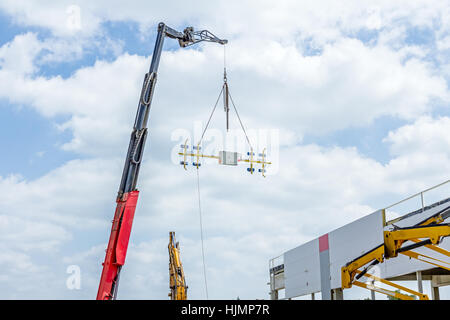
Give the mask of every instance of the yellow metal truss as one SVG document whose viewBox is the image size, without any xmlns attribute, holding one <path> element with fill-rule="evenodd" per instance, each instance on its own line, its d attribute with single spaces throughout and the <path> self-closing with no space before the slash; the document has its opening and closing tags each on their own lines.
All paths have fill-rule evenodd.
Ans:
<svg viewBox="0 0 450 320">
<path fill-rule="evenodd" d="M 171 298 L 171 300 L 187 300 L 187 287 L 186 283 L 183 269 L 180 256 L 179 246 L 177 242 L 175 242 L 175 232 L 170 232 L 169 235 L 170 238 L 168 247 L 169 255 L 169 264 L 170 286 L 170 291 L 169 295 Z"/>
<path fill-rule="evenodd" d="M 413 299 L 411 296 L 405 295 L 398 292 L 377 287 L 367 283 L 363 283 L 357 280 L 364 276 L 409 293 L 416 296 L 421 300 L 428 300 L 428 296 L 391 282 L 367 273 L 369 267 L 381 263 L 386 259 L 397 257 L 399 253 L 414 259 L 431 264 L 435 266 L 450 270 L 450 263 L 424 254 L 415 252 L 410 250 L 419 247 L 424 246 L 450 258 L 450 252 L 436 246 L 441 242 L 443 238 L 450 235 L 450 225 L 446 224 L 438 224 L 444 221 L 442 215 L 438 215 L 429 218 L 417 226 L 406 228 L 400 228 L 390 231 L 384 231 L 384 243 L 354 260 L 349 263 L 341 269 L 341 276 L 342 288 L 350 288 L 354 285 L 372 290 L 400 299 Z M 406 241 L 412 241 L 414 245 L 402 246 Z M 359 269 L 369 264 L 364 271 L 360 271 Z"/>
</svg>

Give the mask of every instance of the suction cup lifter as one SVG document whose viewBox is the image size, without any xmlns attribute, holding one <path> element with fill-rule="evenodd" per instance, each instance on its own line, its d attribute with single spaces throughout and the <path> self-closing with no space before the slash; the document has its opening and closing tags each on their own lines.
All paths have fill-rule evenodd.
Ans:
<svg viewBox="0 0 450 320">
<path fill-rule="evenodd" d="M 249 164 L 247 171 L 253 174 L 255 171 L 254 165 L 262 165 L 258 168 L 258 172 L 262 174 L 263 177 L 267 177 L 265 175 L 267 166 L 271 164 L 271 162 L 267 161 L 266 150 L 265 148 L 263 152 L 258 154 L 259 158 L 257 159 L 255 158 L 255 154 L 253 151 L 247 152 L 247 158 L 242 158 L 241 154 L 237 152 L 223 151 L 219 151 L 218 155 L 209 155 L 201 153 L 202 148 L 200 145 L 189 147 L 188 143 L 188 139 L 186 139 L 185 143 L 180 146 L 180 150 L 178 154 L 181 158 L 180 163 L 186 171 L 189 164 L 188 157 L 192 158 L 191 159 L 192 165 L 198 169 L 202 165 L 201 160 L 204 158 L 208 158 L 217 159 L 219 165 L 236 166 L 241 162 L 244 162 Z"/>
</svg>

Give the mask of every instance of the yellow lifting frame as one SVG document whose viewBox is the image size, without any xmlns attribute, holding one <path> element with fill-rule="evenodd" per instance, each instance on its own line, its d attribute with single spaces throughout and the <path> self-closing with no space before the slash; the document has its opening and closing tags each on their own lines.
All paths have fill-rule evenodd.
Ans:
<svg viewBox="0 0 450 320">
<path fill-rule="evenodd" d="M 262 164 L 271 164 L 271 162 L 269 162 L 258 160 L 243 159 L 239 161 L 244 162 L 253 163 Z"/>
<path fill-rule="evenodd" d="M 183 156 L 183 166 L 185 170 L 187 170 L 186 166 L 187 162 L 187 158 L 188 156 L 192 157 L 196 157 L 197 161 L 196 164 L 197 170 L 199 167 L 199 162 L 200 158 L 210 158 L 219 159 L 219 157 L 218 156 L 210 155 L 205 155 L 200 153 L 200 144 L 197 145 L 197 152 L 195 153 L 188 153 L 187 150 L 187 144 L 188 138 L 187 140 L 186 138 L 185 143 L 182 149 L 185 151 L 181 152 L 178 152 L 178 155 Z"/>
<path fill-rule="evenodd" d="M 179 153 L 177 154 L 185 156 L 183 158 L 184 162 L 183 160 L 183 166 L 185 170 L 187 170 L 186 166 L 187 150 L 187 143 L 188 139 L 186 139 L 184 144 L 183 147 L 184 151 L 183 153 Z"/>
<path fill-rule="evenodd" d="M 184 149 L 184 152 L 179 152 L 178 155 L 183 156 L 183 166 L 185 170 L 187 170 L 186 165 L 186 161 L 188 156 L 192 157 L 196 157 L 197 161 L 196 164 L 197 170 L 199 166 L 199 162 L 200 158 L 210 158 L 219 159 L 219 156 L 201 154 L 199 150 L 200 144 L 197 145 L 197 152 L 195 153 L 187 153 L 187 142 L 188 140 L 186 139 L 183 149 Z"/>
<path fill-rule="evenodd" d="M 403 294 L 397 291 L 394 291 L 375 286 L 375 285 L 358 281 L 354 281 L 353 284 L 357 286 L 371 290 L 397 298 L 403 300 L 414 300 L 414 298 L 408 295 Z M 406 292 L 418 297 L 420 301 L 421 300 L 429 300 L 428 295 L 420 293 L 403 286 L 394 283 L 378 277 L 370 274 L 365 274 L 365 276 L 374 280 Z M 356 273 L 360 273 L 359 269 Z"/>
<path fill-rule="evenodd" d="M 408 257 L 440 267 L 450 271 L 450 263 L 442 260 L 419 253 L 408 250 L 410 251 L 405 251 L 400 253 Z M 421 223 L 420 222 L 420 226 L 435 225 L 444 222 L 444 218 L 442 213 L 437 215 L 430 217 Z M 429 249 L 437 252 L 450 258 L 450 252 L 435 245 L 431 244 L 425 244 L 424 246 Z M 421 241 L 417 239 L 408 240 L 416 243 L 420 243 Z"/>
<path fill-rule="evenodd" d="M 450 264 L 442 260 L 408 250 L 400 251 L 401 247 L 405 241 L 411 241 L 417 243 L 424 242 L 419 240 L 424 238 L 429 239 L 430 244 L 424 244 L 425 247 L 450 257 L 450 252 L 436 246 L 435 245 L 439 244 L 442 238 L 450 235 L 450 225 L 445 224 L 441 225 L 435 223 L 443 220 L 441 216 L 437 216 L 428 219 L 418 226 L 390 231 L 384 231 L 384 243 L 378 247 L 365 254 L 349 263 L 341 269 L 341 274 L 342 288 L 351 288 L 352 284 L 392 296 L 401 299 L 410 299 L 411 297 L 401 294 L 397 292 L 379 288 L 354 280 L 355 276 L 363 271 L 357 270 L 371 262 L 373 264 L 380 263 L 389 258 L 396 257 L 399 253 L 445 269 L 450 270 L 445 264 Z M 417 296 L 422 300 L 428 300 L 427 296 L 383 279 L 371 275 L 364 272 L 363 276 L 375 279 L 383 283 L 410 293 Z"/>
<path fill-rule="evenodd" d="M 384 243 L 386 250 L 385 257 L 388 258 L 395 257 L 398 255 L 398 251 L 401 247 L 405 241 L 412 240 L 416 240 L 422 238 L 426 238 L 430 240 L 432 244 L 436 245 L 441 242 L 442 237 L 449 236 L 450 234 L 450 225 L 445 224 L 445 225 L 418 226 L 409 228 L 400 229 L 392 231 L 384 231 Z"/>
<path fill-rule="evenodd" d="M 354 277 L 358 274 L 362 272 L 358 270 L 358 269 L 375 260 L 376 260 L 381 264 L 384 260 L 384 245 L 380 245 L 380 246 L 376 248 L 356 259 L 351 262 L 345 266 L 341 270 L 341 280 L 343 289 L 347 288 L 351 288 L 354 281 Z"/>
<path fill-rule="evenodd" d="M 269 161 L 266 161 L 266 155 L 265 153 L 266 149 L 265 147 L 262 153 L 262 157 L 261 160 L 254 160 L 253 157 L 253 149 L 251 149 L 250 154 L 250 158 L 248 159 L 243 159 L 239 161 L 241 162 L 245 162 L 250 163 L 250 173 L 253 174 L 253 164 L 261 164 L 262 166 L 261 171 L 262 175 L 264 178 L 266 177 L 264 173 L 265 169 L 265 166 L 268 165 L 273 164 Z"/>
<path fill-rule="evenodd" d="M 450 271 L 450 263 L 447 262 L 439 259 L 437 259 L 427 255 L 411 251 L 408 251 L 400 253 L 411 258 L 417 259 L 417 260 L 428 263 L 435 266 L 440 267 L 449 271 Z"/>
<path fill-rule="evenodd" d="M 437 252 L 447 256 L 450 257 L 450 252 L 437 246 L 433 245 L 425 245 L 425 247 L 426 247 Z M 413 242 L 419 243 L 421 241 L 417 239 L 411 239 L 412 243 Z"/>
<path fill-rule="evenodd" d="M 192 152 L 188 153 L 187 150 L 187 143 L 188 139 L 186 139 L 183 148 L 183 152 L 178 152 L 178 155 L 183 156 L 183 166 L 185 170 L 187 170 L 186 166 L 187 162 L 187 157 L 195 157 L 197 161 L 195 166 L 199 169 L 199 162 L 200 158 L 206 158 L 219 159 L 219 156 L 211 155 L 207 155 L 200 153 L 200 144 L 197 145 L 197 152 L 195 153 Z M 253 149 L 251 149 L 250 155 L 250 159 L 243 159 L 238 161 L 250 163 L 250 173 L 253 174 L 253 164 L 262 164 L 262 170 L 261 170 L 263 177 L 266 177 L 264 173 L 265 166 L 273 163 L 265 161 L 266 157 L 265 152 L 265 148 L 262 154 L 262 160 L 253 160 Z"/>
</svg>

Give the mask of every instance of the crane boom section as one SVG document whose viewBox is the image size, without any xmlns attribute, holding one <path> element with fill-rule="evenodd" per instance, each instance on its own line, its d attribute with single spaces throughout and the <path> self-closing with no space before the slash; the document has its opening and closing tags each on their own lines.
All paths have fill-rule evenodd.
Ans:
<svg viewBox="0 0 450 320">
<path fill-rule="evenodd" d="M 187 287 L 185 279 L 183 267 L 181 261 L 180 255 L 179 244 L 175 240 L 175 233 L 170 231 L 170 239 L 168 247 L 169 255 L 169 265 L 170 287 L 170 291 L 169 295 L 171 298 L 171 300 L 187 300 Z"/>
</svg>

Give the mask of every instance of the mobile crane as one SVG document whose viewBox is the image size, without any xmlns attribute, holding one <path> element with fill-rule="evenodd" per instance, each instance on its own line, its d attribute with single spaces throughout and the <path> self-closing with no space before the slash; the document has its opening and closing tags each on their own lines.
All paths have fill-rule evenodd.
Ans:
<svg viewBox="0 0 450 320">
<path fill-rule="evenodd" d="M 191 27 L 185 28 L 183 32 L 177 31 L 159 22 L 157 35 L 149 72 L 145 74 L 134 125 L 131 135 L 121 181 L 116 200 L 116 208 L 105 258 L 97 295 L 97 300 L 116 300 L 121 270 L 125 262 L 128 244 L 139 193 L 137 186 L 137 181 L 148 131 L 147 124 L 153 95 L 157 78 L 157 74 L 164 41 L 166 37 L 178 40 L 180 47 L 186 47 L 203 41 L 214 42 L 225 45 L 227 40 L 218 38 L 207 30 L 196 31 Z"/>
<path fill-rule="evenodd" d="M 169 265 L 170 287 L 170 291 L 169 295 L 172 300 L 187 300 L 187 290 L 188 288 L 186 284 L 183 267 L 181 262 L 179 244 L 175 239 L 175 232 L 169 232 L 169 243 L 168 247 L 169 257 Z"/>
<path fill-rule="evenodd" d="M 441 242 L 443 238 L 450 236 L 450 224 L 443 223 L 450 215 L 450 210 L 448 209 L 436 214 L 413 226 L 401 228 L 397 227 L 390 231 L 383 231 L 384 243 L 369 251 L 345 265 L 341 270 L 341 280 L 343 289 L 350 288 L 354 285 L 388 295 L 403 300 L 409 300 L 414 299 L 413 296 L 418 296 L 420 300 L 428 300 L 428 295 L 414 291 L 394 283 L 367 273 L 369 269 L 387 259 L 396 257 L 400 254 L 429 263 L 435 266 L 450 270 L 450 265 L 449 263 L 411 250 L 424 246 L 450 258 L 450 252 L 436 246 Z M 358 281 L 363 276 L 367 277 L 411 294 L 412 296 L 406 295 L 399 292 L 386 289 Z M 402 246 L 408 241 L 414 242 L 411 244 Z M 362 271 L 358 269 L 366 266 Z"/>
</svg>

